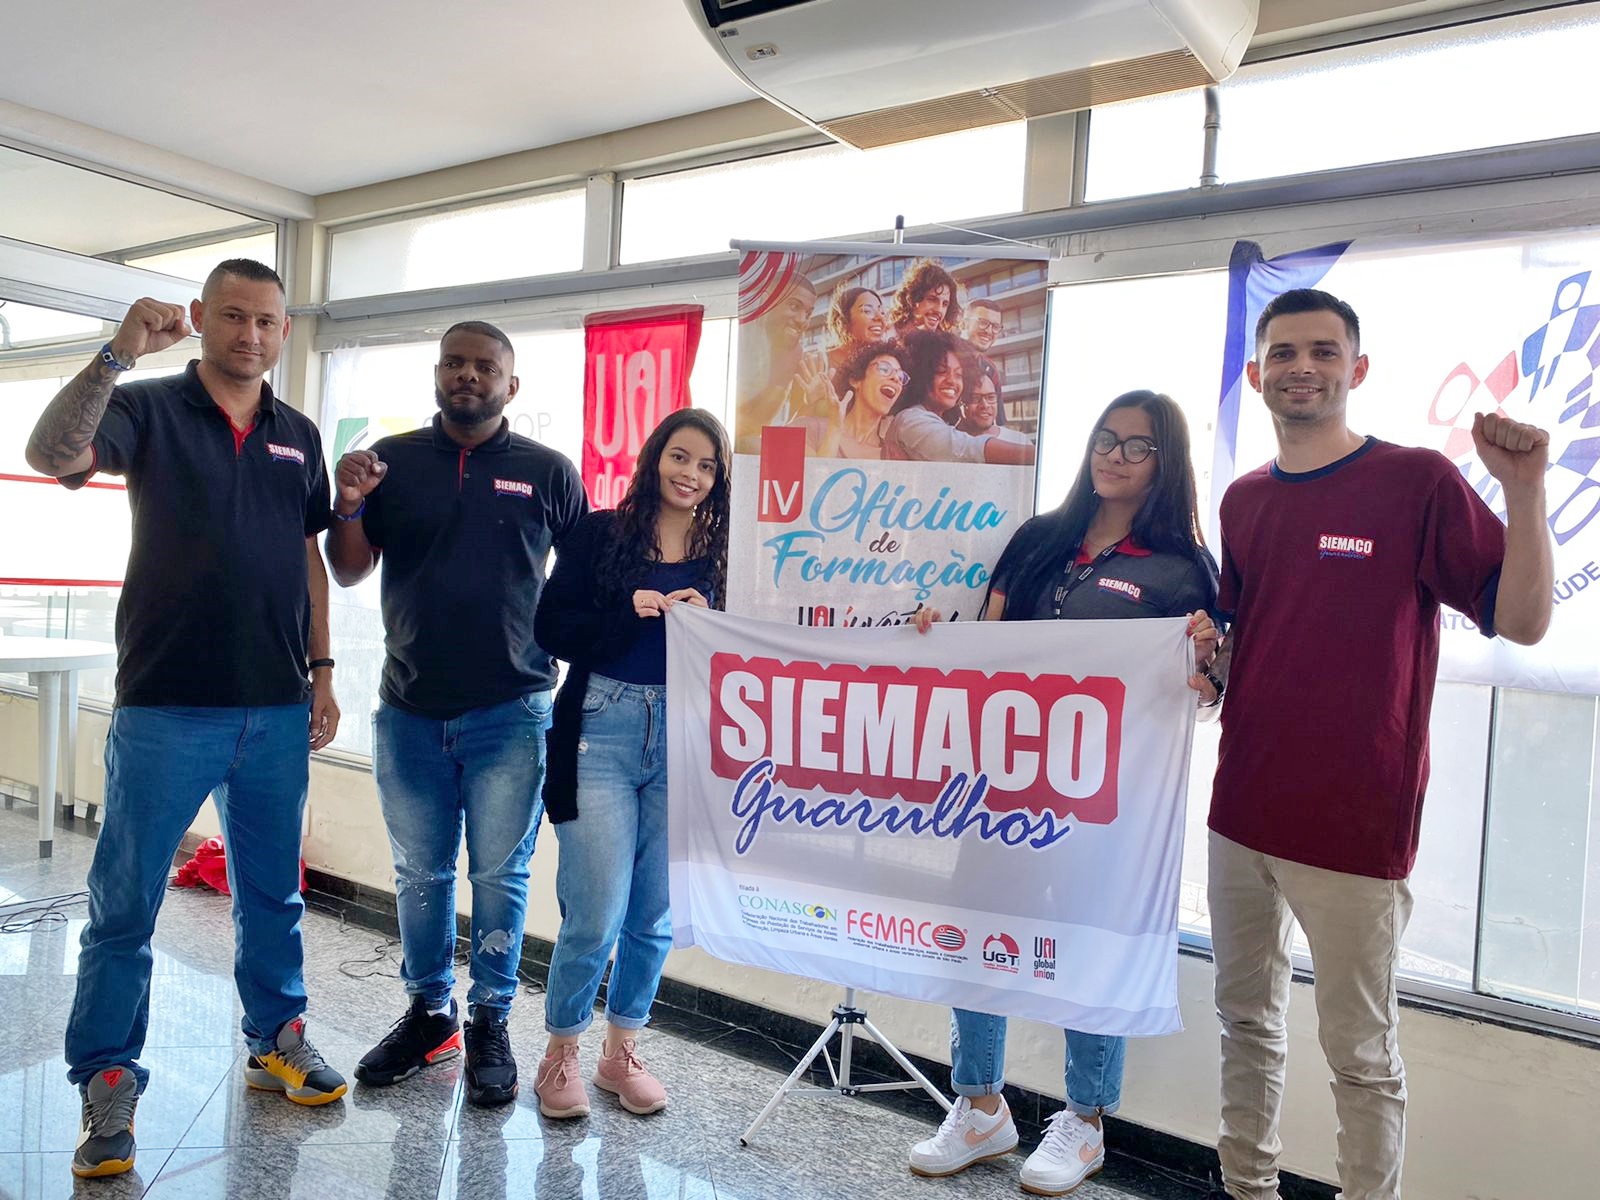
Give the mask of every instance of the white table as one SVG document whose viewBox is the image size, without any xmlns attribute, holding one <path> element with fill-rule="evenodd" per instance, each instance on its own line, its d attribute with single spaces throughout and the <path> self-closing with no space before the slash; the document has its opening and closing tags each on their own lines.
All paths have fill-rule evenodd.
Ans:
<svg viewBox="0 0 1600 1200">
<path fill-rule="evenodd" d="M 116 665 L 116 649 L 110 644 L 85 640 L 0 636 L 0 672 L 28 672 L 30 682 L 38 688 L 39 752 L 38 802 L 39 824 L 39 857 L 46 858 L 52 855 L 56 791 L 57 756 L 61 747 L 63 728 L 66 754 L 63 775 L 63 793 L 67 806 L 74 804 L 78 713 L 78 672 L 87 669 L 100 669 Z"/>
</svg>

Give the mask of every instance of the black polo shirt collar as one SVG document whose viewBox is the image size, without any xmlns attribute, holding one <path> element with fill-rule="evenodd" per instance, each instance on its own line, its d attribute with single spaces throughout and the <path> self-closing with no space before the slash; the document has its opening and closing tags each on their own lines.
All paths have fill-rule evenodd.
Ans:
<svg viewBox="0 0 1600 1200">
<path fill-rule="evenodd" d="M 511 433 L 508 420 L 502 416 L 499 429 L 490 439 L 474 447 L 466 447 L 452 439 L 444 429 L 442 414 L 436 414 L 431 423 L 432 442 L 435 448 L 452 452 L 468 451 L 472 453 L 503 451 L 511 445 Z"/>
<path fill-rule="evenodd" d="M 202 408 L 220 408 L 198 375 L 199 360 L 191 360 L 180 379 L 179 390 L 187 402 L 194 406 Z M 272 414 L 276 411 L 277 400 L 268 382 L 264 376 L 260 382 L 261 393 L 258 416 Z"/>
</svg>

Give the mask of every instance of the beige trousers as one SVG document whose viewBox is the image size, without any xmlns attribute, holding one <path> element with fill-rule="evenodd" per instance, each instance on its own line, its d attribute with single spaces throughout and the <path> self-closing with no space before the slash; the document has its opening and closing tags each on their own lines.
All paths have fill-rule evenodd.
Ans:
<svg viewBox="0 0 1600 1200">
<path fill-rule="evenodd" d="M 1286 1016 L 1291 978 L 1291 915 L 1299 922 L 1312 955 L 1319 1040 L 1332 1073 L 1331 1085 L 1338 1119 L 1337 1167 L 1343 1200 L 1398 1200 L 1404 1147 L 1406 1089 L 1397 1036 L 1398 1013 L 1394 975 L 1400 940 L 1413 906 L 1406 880 L 1391 881 L 1321 869 L 1257 853 L 1212 832 L 1209 836 L 1208 893 L 1216 971 L 1215 996 L 1221 1027 L 1221 1124 L 1218 1147 L 1226 1190 L 1234 1200 L 1277 1200 L 1279 1125 L 1286 1066 Z"/>
</svg>

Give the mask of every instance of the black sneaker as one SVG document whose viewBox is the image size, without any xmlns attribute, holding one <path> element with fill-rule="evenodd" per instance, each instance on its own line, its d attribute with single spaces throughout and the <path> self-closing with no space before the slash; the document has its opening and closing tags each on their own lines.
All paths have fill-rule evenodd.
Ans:
<svg viewBox="0 0 1600 1200">
<path fill-rule="evenodd" d="M 414 997 L 407 1011 L 373 1049 L 363 1056 L 355 1070 L 356 1079 L 371 1086 L 388 1086 L 408 1078 L 426 1066 L 453 1058 L 462 1051 L 462 1037 L 453 999 L 448 1013 L 430 1014 L 422 997 Z"/>
<path fill-rule="evenodd" d="M 82 1089 L 83 1102 L 79 1137 L 71 1166 L 72 1174 L 81 1177 L 100 1177 L 125 1173 L 133 1167 L 135 1158 L 134 1115 L 138 1099 L 137 1081 L 132 1071 L 124 1067 L 114 1067 L 99 1072 Z"/>
<path fill-rule="evenodd" d="M 466 1068 L 465 1075 L 467 1100 L 473 1105 L 483 1107 L 504 1105 L 514 1100 L 518 1093 L 517 1067 L 512 1052 L 505 1017 L 496 1018 L 488 1009 L 476 1007 L 465 1029 Z"/>
<path fill-rule="evenodd" d="M 304 1034 L 305 1020 L 298 1017 L 285 1024 L 279 1032 L 272 1052 L 259 1056 L 252 1055 L 247 1058 L 244 1074 L 247 1084 L 252 1088 L 281 1092 L 292 1102 L 307 1106 L 317 1106 L 340 1100 L 347 1091 L 346 1081 L 337 1071 L 330 1067 Z"/>
</svg>

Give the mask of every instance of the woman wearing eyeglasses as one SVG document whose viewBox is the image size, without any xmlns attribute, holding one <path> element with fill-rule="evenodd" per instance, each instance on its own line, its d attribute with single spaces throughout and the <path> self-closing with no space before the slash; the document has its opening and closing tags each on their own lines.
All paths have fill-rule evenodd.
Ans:
<svg viewBox="0 0 1600 1200">
<path fill-rule="evenodd" d="M 1190 686 L 1206 697 L 1221 690 L 1204 669 L 1216 647 L 1218 633 L 1206 611 L 1215 605 L 1218 570 L 1201 537 L 1186 421 L 1171 398 L 1148 391 L 1131 391 L 1114 399 L 1097 422 L 1075 481 L 1061 507 L 1031 519 L 1018 530 L 997 563 L 982 615 L 985 620 L 1096 619 L 1189 616 L 1199 673 L 1189 679 Z M 1003 1098 L 1006 1019 L 956 1008 L 952 1015 L 952 1081 L 958 1100 L 936 1135 L 913 1146 L 908 1157 L 911 1171 L 924 1176 L 951 1176 L 977 1161 L 1003 1156 L 1018 1144 L 1017 1130 Z M 1066 1108 L 1052 1116 L 1040 1145 L 1021 1169 L 1022 1190 L 1039 1195 L 1062 1196 L 1104 1165 L 1103 1115 L 1118 1109 L 1126 1041 L 1122 1037 L 1066 1031 Z M 916 623 L 923 631 L 940 617 L 931 610 Z"/>
<path fill-rule="evenodd" d="M 882 436 L 887 418 L 910 378 L 901 366 L 902 348 L 894 341 L 882 341 L 860 345 L 838 373 L 843 395 L 823 415 L 804 415 L 791 422 L 805 428 L 808 452 L 816 456 L 858 459 L 878 459 L 882 457 Z"/>
<path fill-rule="evenodd" d="M 829 368 L 837 374 L 864 345 L 883 340 L 889 331 L 889 322 L 882 297 L 875 290 L 859 285 L 836 287 L 830 305 L 827 320 L 833 343 L 827 352 Z M 843 394 L 842 379 L 835 377 L 835 386 Z"/>
<path fill-rule="evenodd" d="M 883 439 L 883 458 L 919 461 L 991 463 L 1021 465 L 1035 462 L 1035 446 L 994 436 L 969 434 L 954 427 L 969 389 L 978 377 L 978 359 L 961 337 L 945 331 L 915 331 L 904 337 L 906 353 L 902 361 L 910 379 L 895 405 Z"/>
</svg>

